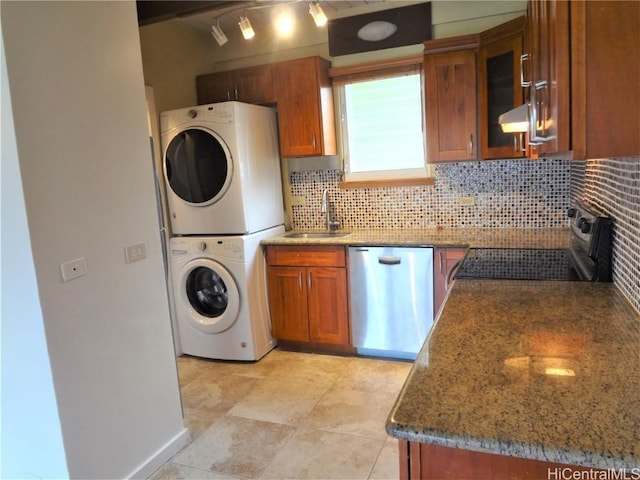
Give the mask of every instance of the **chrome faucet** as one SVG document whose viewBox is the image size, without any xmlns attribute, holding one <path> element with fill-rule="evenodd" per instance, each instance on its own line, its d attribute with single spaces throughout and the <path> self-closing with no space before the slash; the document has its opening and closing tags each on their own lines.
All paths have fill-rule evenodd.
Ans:
<svg viewBox="0 0 640 480">
<path fill-rule="evenodd" d="M 321 213 L 325 215 L 325 222 L 326 230 L 329 232 L 336 230 L 339 226 L 339 221 L 332 221 L 330 215 L 330 207 L 328 199 L 328 188 L 325 188 L 322 193 L 321 209 Z"/>
</svg>

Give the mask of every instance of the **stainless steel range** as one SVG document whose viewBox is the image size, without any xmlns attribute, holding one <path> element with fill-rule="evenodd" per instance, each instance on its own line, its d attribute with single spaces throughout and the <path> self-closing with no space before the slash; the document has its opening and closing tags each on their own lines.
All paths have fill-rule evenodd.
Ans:
<svg viewBox="0 0 640 480">
<path fill-rule="evenodd" d="M 611 229 L 612 223 L 610 218 L 588 209 L 584 205 L 578 204 L 567 211 L 571 221 L 572 246 L 567 249 L 498 248 L 470 248 L 454 278 L 480 278 L 526 280 L 562 280 L 608 282 L 612 281 L 611 264 L 611 254 L 612 240 Z"/>
</svg>

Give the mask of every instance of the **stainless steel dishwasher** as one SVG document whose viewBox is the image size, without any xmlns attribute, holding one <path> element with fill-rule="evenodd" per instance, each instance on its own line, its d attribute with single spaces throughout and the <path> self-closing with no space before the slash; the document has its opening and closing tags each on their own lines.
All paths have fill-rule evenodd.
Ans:
<svg viewBox="0 0 640 480">
<path fill-rule="evenodd" d="M 364 355 L 409 359 L 415 358 L 433 324 L 433 247 L 406 247 L 360 246 L 349 248 L 349 269 L 352 342 L 358 353 Z"/>
</svg>

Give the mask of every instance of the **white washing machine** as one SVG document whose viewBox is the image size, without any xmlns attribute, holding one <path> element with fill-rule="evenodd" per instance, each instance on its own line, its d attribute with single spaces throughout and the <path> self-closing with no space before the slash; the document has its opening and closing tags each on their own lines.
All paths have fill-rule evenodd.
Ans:
<svg viewBox="0 0 640 480">
<path fill-rule="evenodd" d="M 225 102 L 163 112 L 160 116 L 161 140 L 163 151 L 164 176 L 167 187 L 167 200 L 172 231 L 173 235 L 198 235 L 243 234 L 258 231 L 284 223 L 276 114 L 275 109 L 236 102 Z"/>
<path fill-rule="evenodd" d="M 211 359 L 257 361 L 276 346 L 276 341 L 272 337 L 267 298 L 265 258 L 260 240 L 282 234 L 285 228 L 280 226 L 243 236 L 213 236 L 173 237 L 170 241 L 171 267 L 175 293 L 176 320 L 182 353 Z"/>
</svg>

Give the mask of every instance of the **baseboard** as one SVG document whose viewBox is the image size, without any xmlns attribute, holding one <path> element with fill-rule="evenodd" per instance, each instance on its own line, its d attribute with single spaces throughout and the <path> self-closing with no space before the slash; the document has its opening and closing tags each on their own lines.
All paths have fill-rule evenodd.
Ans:
<svg viewBox="0 0 640 480">
<path fill-rule="evenodd" d="M 144 462 L 141 466 L 132 472 L 127 478 L 134 479 L 146 479 L 151 475 L 185 446 L 189 443 L 190 436 L 188 428 L 183 428 L 180 433 L 173 438 Z"/>
</svg>

